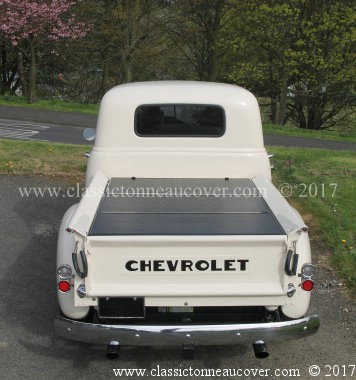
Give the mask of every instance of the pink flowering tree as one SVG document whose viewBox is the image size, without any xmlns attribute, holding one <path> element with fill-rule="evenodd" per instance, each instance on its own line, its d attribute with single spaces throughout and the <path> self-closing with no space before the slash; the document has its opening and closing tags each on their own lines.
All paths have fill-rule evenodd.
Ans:
<svg viewBox="0 0 356 380">
<path fill-rule="evenodd" d="M 5 39 L 9 40 L 16 49 L 19 57 L 19 73 L 22 83 L 23 91 L 27 96 L 30 103 L 36 101 L 36 83 L 39 54 L 41 47 L 46 42 L 64 40 L 71 40 L 83 37 L 87 33 L 88 29 L 85 24 L 76 20 L 75 16 L 71 11 L 73 7 L 79 1 L 63 0 L 0 0 L 0 36 Z M 24 57 L 29 63 L 29 68 L 26 80 L 22 61 Z"/>
</svg>

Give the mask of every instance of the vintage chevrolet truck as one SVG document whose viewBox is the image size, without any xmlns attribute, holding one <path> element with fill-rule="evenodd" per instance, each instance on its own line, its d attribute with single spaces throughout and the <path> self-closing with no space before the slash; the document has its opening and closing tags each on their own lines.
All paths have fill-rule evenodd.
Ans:
<svg viewBox="0 0 356 380">
<path fill-rule="evenodd" d="M 57 259 L 57 286 L 60 314 L 55 320 L 55 330 L 60 336 L 77 341 L 107 345 L 107 356 L 116 357 L 120 346 L 131 345 L 157 346 L 180 345 L 185 356 L 190 356 L 198 345 L 252 345 L 257 358 L 268 357 L 266 343 L 309 336 L 319 329 L 318 315 L 306 316 L 314 283 L 308 229 L 298 212 L 291 207 L 271 182 L 271 165 L 264 146 L 259 108 L 256 99 L 249 91 L 233 85 L 201 82 L 164 81 L 120 85 L 112 89 L 104 96 L 100 108 L 94 145 L 89 158 L 86 181 L 86 191 L 79 203 L 72 206 L 64 215 L 59 233 Z"/>
</svg>

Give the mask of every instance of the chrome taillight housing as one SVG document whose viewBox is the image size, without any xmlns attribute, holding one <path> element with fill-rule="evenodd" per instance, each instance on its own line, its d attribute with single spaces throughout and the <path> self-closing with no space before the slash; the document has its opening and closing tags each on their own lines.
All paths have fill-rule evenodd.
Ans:
<svg viewBox="0 0 356 380">
<path fill-rule="evenodd" d="M 314 288 L 314 282 L 312 279 L 312 278 L 315 273 L 315 269 L 313 265 L 309 263 L 305 264 L 304 264 L 301 269 L 301 276 L 302 280 L 301 284 L 301 288 L 305 291 L 309 292 L 310 291 Z"/>
<path fill-rule="evenodd" d="M 66 264 L 62 265 L 60 265 L 57 269 L 57 274 L 60 278 L 61 279 L 70 279 L 72 274 L 72 270 L 70 266 Z"/>
<path fill-rule="evenodd" d="M 301 269 L 301 274 L 302 278 L 308 278 L 308 279 L 312 278 L 315 273 L 315 269 L 313 265 L 309 263 L 305 264 L 304 264 Z"/>
</svg>

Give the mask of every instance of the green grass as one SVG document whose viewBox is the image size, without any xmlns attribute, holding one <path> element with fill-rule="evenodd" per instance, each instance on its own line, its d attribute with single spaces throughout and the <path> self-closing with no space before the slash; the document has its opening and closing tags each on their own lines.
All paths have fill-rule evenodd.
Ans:
<svg viewBox="0 0 356 380">
<path fill-rule="evenodd" d="M 59 100 L 39 100 L 35 103 L 29 104 L 25 98 L 21 97 L 6 95 L 2 95 L 4 96 L 0 96 L 0 105 L 5 106 L 25 107 L 29 108 L 54 111 L 71 112 L 90 114 L 96 115 L 99 109 L 99 105 L 93 104 L 85 104 L 71 103 Z"/>
<path fill-rule="evenodd" d="M 288 200 L 299 210 L 310 229 L 311 239 L 316 240 L 318 246 L 327 252 L 327 258 L 351 287 L 356 289 L 356 199 L 355 195 L 356 187 L 356 154 L 352 152 L 297 148 L 268 147 L 268 151 L 274 154 L 274 161 L 273 180 L 277 187 L 283 184 L 291 185 L 292 193 Z M 87 160 L 82 154 L 91 148 L 88 146 L 81 146 L 35 142 L 0 140 L 0 174 L 19 175 L 33 175 L 61 179 L 71 182 L 80 182 L 84 181 Z"/>
<path fill-rule="evenodd" d="M 274 161 L 273 179 L 276 186 L 288 184 L 293 187 L 284 187 L 286 192 L 292 191 L 292 195 L 288 199 L 302 214 L 306 222 L 310 227 L 310 234 L 312 239 L 317 240 L 317 245 L 327 251 L 327 256 L 331 263 L 351 287 L 356 288 L 356 199 L 355 195 L 356 189 L 356 153 L 313 149 L 272 147 L 268 147 L 269 152 L 275 154 Z"/>
<path fill-rule="evenodd" d="M 320 130 L 322 131 L 308 130 L 300 129 L 295 127 L 287 126 L 282 126 L 271 124 L 264 124 L 263 129 L 264 133 L 273 134 L 292 136 L 296 136 L 314 138 L 328 140 L 337 141 L 356 142 L 356 131 L 352 132 L 348 131 L 339 131 Z"/>
<path fill-rule="evenodd" d="M 38 142 L 0 140 L 0 174 L 25 175 L 45 176 L 58 179 L 63 179 L 69 182 L 79 182 L 84 179 L 86 170 L 87 158 L 83 156 L 83 153 L 89 151 L 91 147 L 79 145 L 53 144 Z"/>
</svg>

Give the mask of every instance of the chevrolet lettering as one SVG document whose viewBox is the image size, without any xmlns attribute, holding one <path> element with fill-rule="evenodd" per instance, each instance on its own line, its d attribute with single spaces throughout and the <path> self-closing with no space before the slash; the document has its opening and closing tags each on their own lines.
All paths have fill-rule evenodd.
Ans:
<svg viewBox="0 0 356 380">
<path fill-rule="evenodd" d="M 172 272 L 179 271 L 183 272 L 196 270 L 199 271 L 246 271 L 246 267 L 249 260 L 243 259 L 229 259 L 218 262 L 215 260 L 197 260 L 199 261 L 186 260 L 129 260 L 125 266 L 128 271 L 132 271 L 167 272 L 167 271 Z"/>
<path fill-rule="evenodd" d="M 180 346 L 184 355 L 191 354 L 199 345 L 249 345 L 258 359 L 269 356 L 267 345 L 302 338 L 309 339 L 319 329 L 318 315 L 307 315 L 314 282 L 314 276 L 308 229 L 298 211 L 292 207 L 272 183 L 270 157 L 264 147 L 261 120 L 257 99 L 250 92 L 240 87 L 228 84 L 186 81 L 159 81 L 119 85 L 107 92 L 101 102 L 96 130 L 84 130 L 84 138 L 95 141 L 88 158 L 85 191 L 80 201 L 67 210 L 60 226 L 57 250 L 57 291 L 60 313 L 55 320 L 55 331 L 61 336 L 74 341 L 106 345 L 108 357 L 117 356 L 120 346 Z"/>
</svg>

